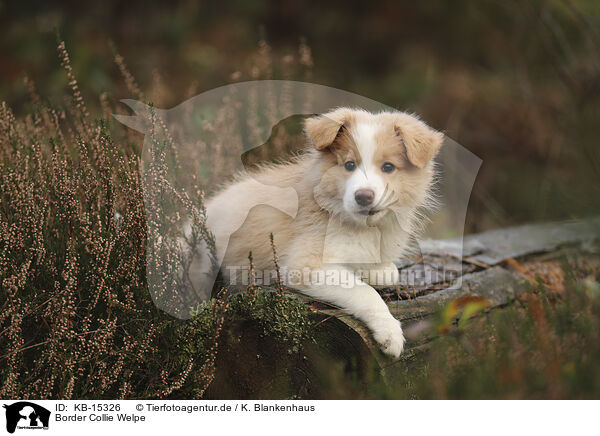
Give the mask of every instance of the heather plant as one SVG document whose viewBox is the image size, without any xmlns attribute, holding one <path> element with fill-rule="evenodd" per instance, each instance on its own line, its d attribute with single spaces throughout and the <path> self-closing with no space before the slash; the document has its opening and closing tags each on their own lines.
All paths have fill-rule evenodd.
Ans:
<svg viewBox="0 0 600 436">
<path fill-rule="evenodd" d="M 32 83 L 28 82 L 34 108 L 26 117 L 17 118 L 5 102 L 0 107 L 0 286 L 0 398 L 134 398 L 201 397 L 212 380 L 220 337 L 227 319 L 255 312 L 241 309 L 247 303 L 256 308 L 263 326 L 283 312 L 287 321 L 305 322 L 305 315 L 300 305 L 290 313 L 287 298 L 243 297 L 231 303 L 218 298 L 205 305 L 192 320 L 184 322 L 174 319 L 156 308 L 148 292 L 146 273 L 147 231 L 161 231 L 145 213 L 140 179 L 138 147 L 128 140 L 127 133 L 111 131 L 110 119 L 92 120 L 75 78 L 65 44 L 61 41 L 58 50 L 72 93 L 64 110 L 53 109 L 41 103 Z M 207 241 L 210 237 L 203 225 L 202 193 L 199 189 L 197 207 L 188 198 L 173 196 L 188 203 L 195 218 L 195 234 Z M 293 329 L 275 330 L 271 331 L 295 347 Z M 164 184 L 158 167 L 148 175 Z M 102 100 L 105 115 L 110 106 L 105 95 Z M 127 71 L 122 59 L 117 57 L 121 72 Z M 179 255 L 170 246 L 167 255 Z M 306 337 L 307 328 L 302 327 L 300 337 Z M 127 86 L 136 87 L 131 76 Z"/>
<path fill-rule="evenodd" d="M 597 398 L 600 391 L 600 380 L 598 376 L 600 369 L 600 302 L 597 291 L 598 275 L 597 267 L 574 270 L 572 265 L 566 268 L 567 281 L 564 293 L 557 295 L 540 282 L 532 292 L 523 295 L 512 307 L 490 313 L 474 321 L 467 329 L 443 336 L 432 350 L 427 367 L 427 379 L 416 383 L 415 395 L 421 398 L 491 398 L 534 399 Z"/>
</svg>

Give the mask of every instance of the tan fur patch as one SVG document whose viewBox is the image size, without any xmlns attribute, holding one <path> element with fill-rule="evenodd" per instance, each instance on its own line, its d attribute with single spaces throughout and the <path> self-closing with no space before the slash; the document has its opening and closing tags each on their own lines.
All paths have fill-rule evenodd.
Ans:
<svg viewBox="0 0 600 436">
<path fill-rule="evenodd" d="M 443 134 L 430 128 L 424 123 L 416 118 L 406 114 L 402 113 L 397 115 L 394 125 L 397 135 L 403 142 L 406 148 L 408 158 L 412 164 L 421 169 L 425 167 L 433 158 L 439 150 L 443 142 Z"/>
<path fill-rule="evenodd" d="M 374 156 L 374 162 L 380 167 L 387 162 L 392 163 L 397 169 L 405 169 L 411 167 L 412 165 L 408 159 L 405 145 L 397 135 L 392 125 L 387 128 L 380 129 L 375 135 L 375 141 L 377 144 L 377 149 Z"/>
<path fill-rule="evenodd" d="M 346 108 L 342 108 L 317 117 L 308 118 L 305 122 L 305 131 L 309 139 L 312 141 L 314 148 L 320 151 L 323 150 L 331 145 L 335 139 L 341 126 L 346 123 L 350 123 L 354 116 L 353 111 Z"/>
</svg>

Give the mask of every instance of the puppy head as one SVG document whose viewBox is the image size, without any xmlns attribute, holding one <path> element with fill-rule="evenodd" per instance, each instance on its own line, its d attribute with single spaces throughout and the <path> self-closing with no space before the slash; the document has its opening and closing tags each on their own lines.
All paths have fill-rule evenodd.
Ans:
<svg viewBox="0 0 600 436">
<path fill-rule="evenodd" d="M 305 131 L 322 164 L 322 177 L 315 191 L 315 198 L 321 206 L 331 212 L 349 217 L 359 223 L 374 224 L 391 211 L 410 213 L 416 208 L 426 205 L 433 176 L 433 159 L 443 143 L 443 134 L 432 129 L 413 115 L 401 112 L 386 112 L 374 114 L 361 110 L 341 108 L 323 115 L 307 119 L 305 123 Z"/>
</svg>

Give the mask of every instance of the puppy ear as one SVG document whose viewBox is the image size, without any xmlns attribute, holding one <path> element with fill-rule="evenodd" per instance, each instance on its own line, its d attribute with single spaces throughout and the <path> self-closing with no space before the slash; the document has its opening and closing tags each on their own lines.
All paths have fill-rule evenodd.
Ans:
<svg viewBox="0 0 600 436">
<path fill-rule="evenodd" d="M 322 151 L 331 146 L 340 132 L 350 120 L 351 116 L 351 111 L 345 108 L 341 108 L 331 112 L 318 116 L 306 119 L 304 125 L 304 129 L 306 133 L 316 150 Z"/>
<path fill-rule="evenodd" d="M 442 145 L 444 137 L 443 133 L 434 130 L 418 119 L 408 114 L 403 114 L 400 120 L 397 120 L 394 127 L 397 136 L 401 138 L 405 146 L 408 159 L 414 166 L 420 169 L 424 169 L 437 153 Z"/>
</svg>

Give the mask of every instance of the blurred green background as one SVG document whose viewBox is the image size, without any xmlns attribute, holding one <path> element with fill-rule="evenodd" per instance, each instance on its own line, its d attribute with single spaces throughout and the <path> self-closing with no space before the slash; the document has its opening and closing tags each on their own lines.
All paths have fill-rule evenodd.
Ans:
<svg viewBox="0 0 600 436">
<path fill-rule="evenodd" d="M 430 124 L 484 159 L 468 209 L 466 231 L 471 232 L 525 222 L 575 218 L 599 214 L 600 203 L 600 3 L 592 0 L 472 1 L 361 1 L 299 2 L 289 0 L 261 2 L 175 2 L 106 0 L 102 2 L 1 2 L 0 95 L 19 115 L 28 112 L 29 96 L 23 77 L 32 79 L 41 97 L 56 106 L 64 105 L 67 83 L 56 53 L 57 33 L 65 40 L 79 84 L 90 107 L 100 115 L 99 95 L 105 93 L 112 101 L 132 97 L 114 61 L 114 49 L 121 55 L 142 90 L 161 107 L 171 107 L 193 95 L 240 79 L 263 78 L 308 80 L 366 96 L 396 108 L 417 112 Z"/>
</svg>

